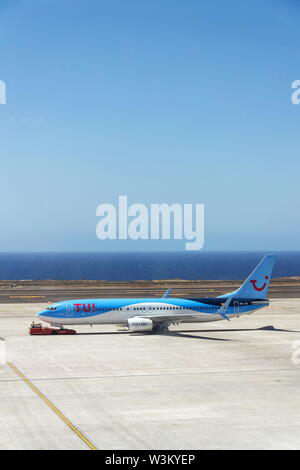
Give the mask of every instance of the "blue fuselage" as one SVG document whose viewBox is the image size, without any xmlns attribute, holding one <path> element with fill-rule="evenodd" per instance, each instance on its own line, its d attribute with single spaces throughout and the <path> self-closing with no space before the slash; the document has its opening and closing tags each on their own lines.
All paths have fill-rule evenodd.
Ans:
<svg viewBox="0 0 300 470">
<path fill-rule="evenodd" d="M 212 299 L 208 302 L 203 302 L 203 299 L 165 298 L 139 298 L 125 299 L 84 299 L 59 302 L 48 306 L 48 308 L 37 314 L 37 318 L 54 325 L 106 324 L 126 324 L 128 318 L 137 317 L 157 318 L 174 318 L 172 321 L 176 322 L 176 316 L 180 322 L 202 322 L 223 320 L 217 313 L 221 306 L 220 299 Z M 249 314 L 259 309 L 269 305 L 268 301 L 260 302 L 242 302 L 233 300 L 227 311 L 228 317 L 235 317 L 245 314 Z"/>
</svg>

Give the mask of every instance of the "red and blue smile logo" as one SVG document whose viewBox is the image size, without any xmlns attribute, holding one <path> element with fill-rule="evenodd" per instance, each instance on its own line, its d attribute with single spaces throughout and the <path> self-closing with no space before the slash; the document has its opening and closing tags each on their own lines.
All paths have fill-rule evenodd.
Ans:
<svg viewBox="0 0 300 470">
<path fill-rule="evenodd" d="M 258 287 L 256 284 L 257 280 L 250 280 L 250 281 L 252 284 L 255 290 L 260 292 L 264 290 L 267 284 L 267 282 L 263 282 L 265 283 L 261 286 L 263 287 Z M 267 276 L 265 276 L 265 279 L 266 281 L 270 278 Z"/>
</svg>

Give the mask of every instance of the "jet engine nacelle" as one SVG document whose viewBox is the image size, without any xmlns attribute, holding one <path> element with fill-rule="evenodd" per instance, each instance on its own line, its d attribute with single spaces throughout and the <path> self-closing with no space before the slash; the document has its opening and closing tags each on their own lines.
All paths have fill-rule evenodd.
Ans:
<svg viewBox="0 0 300 470">
<path fill-rule="evenodd" d="M 128 331 L 134 332 L 147 331 L 152 331 L 153 329 L 153 321 L 149 319 L 140 317 L 132 317 L 127 320 L 127 323 Z"/>
</svg>

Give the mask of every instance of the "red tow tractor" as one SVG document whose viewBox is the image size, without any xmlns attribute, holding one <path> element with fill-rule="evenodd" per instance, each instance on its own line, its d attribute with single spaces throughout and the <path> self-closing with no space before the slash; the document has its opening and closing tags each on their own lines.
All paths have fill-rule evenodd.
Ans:
<svg viewBox="0 0 300 470">
<path fill-rule="evenodd" d="M 29 330 L 29 334 L 32 335 L 75 335 L 77 331 L 70 329 L 66 329 L 62 327 L 60 328 L 44 327 L 41 323 L 37 324 L 33 322 L 30 327 Z"/>
</svg>

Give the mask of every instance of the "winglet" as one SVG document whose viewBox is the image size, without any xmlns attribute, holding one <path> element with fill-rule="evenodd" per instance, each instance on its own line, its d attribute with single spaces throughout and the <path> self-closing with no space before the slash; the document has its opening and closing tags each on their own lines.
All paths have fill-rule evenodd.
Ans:
<svg viewBox="0 0 300 470">
<path fill-rule="evenodd" d="M 170 291 L 171 293 L 171 288 L 169 288 L 165 293 L 162 298 L 166 298 L 169 297 Z"/>
<path fill-rule="evenodd" d="M 232 300 L 232 297 L 229 297 L 224 304 L 216 313 L 221 316 L 225 319 L 229 321 L 230 321 L 230 319 L 226 314 L 227 311 L 230 304 Z"/>
</svg>

